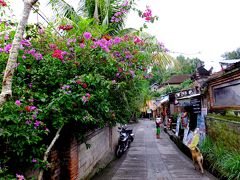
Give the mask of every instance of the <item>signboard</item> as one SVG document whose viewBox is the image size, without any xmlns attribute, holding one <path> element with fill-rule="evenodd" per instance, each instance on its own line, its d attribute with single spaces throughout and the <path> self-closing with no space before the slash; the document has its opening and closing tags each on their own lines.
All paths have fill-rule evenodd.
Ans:
<svg viewBox="0 0 240 180">
<path fill-rule="evenodd" d="M 199 143 L 200 135 L 197 133 L 190 132 L 189 134 L 189 138 L 188 141 L 187 146 L 191 149 L 195 148 Z"/>
<path fill-rule="evenodd" d="M 206 134 L 205 119 L 203 115 L 199 114 L 198 113 L 197 120 L 197 127 L 199 128 L 200 138 L 200 144 L 204 141 Z"/>
<path fill-rule="evenodd" d="M 202 113 L 201 112 L 201 102 L 200 98 L 191 98 L 190 103 L 193 109 L 193 113 L 196 114 Z"/>
<path fill-rule="evenodd" d="M 178 100 L 179 104 L 179 106 L 189 106 L 190 104 L 190 100 L 188 99 L 180 99 L 182 100 Z"/>
</svg>

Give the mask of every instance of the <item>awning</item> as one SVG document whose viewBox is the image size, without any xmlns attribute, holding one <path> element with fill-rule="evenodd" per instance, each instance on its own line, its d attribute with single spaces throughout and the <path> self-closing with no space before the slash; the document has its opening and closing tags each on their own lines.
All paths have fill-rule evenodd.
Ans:
<svg viewBox="0 0 240 180">
<path fill-rule="evenodd" d="M 202 94 L 192 94 L 194 95 L 184 96 L 186 97 L 177 98 L 177 100 L 189 99 L 193 97 L 200 96 Z"/>
<path fill-rule="evenodd" d="M 155 100 L 154 104 L 158 107 L 160 107 L 161 103 L 161 101 L 159 100 Z"/>
<path fill-rule="evenodd" d="M 160 100 L 161 105 L 162 104 L 169 101 L 169 95 L 165 96 Z"/>
<path fill-rule="evenodd" d="M 228 64 L 233 64 L 239 62 L 240 62 L 240 59 L 229 59 L 225 60 L 220 60 L 219 63 Z"/>
</svg>

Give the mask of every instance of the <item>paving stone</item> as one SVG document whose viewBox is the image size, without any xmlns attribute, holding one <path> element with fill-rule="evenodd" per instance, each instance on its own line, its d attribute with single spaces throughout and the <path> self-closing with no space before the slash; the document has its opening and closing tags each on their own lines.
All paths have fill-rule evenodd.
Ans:
<svg viewBox="0 0 240 180">
<path fill-rule="evenodd" d="M 161 131 L 161 139 L 156 139 L 155 134 L 155 122 L 148 120 L 142 120 L 133 127 L 135 135 L 135 139 L 132 143 L 129 149 L 121 158 L 114 161 L 106 168 L 101 172 L 94 177 L 93 180 L 216 180 L 216 178 L 207 172 L 205 171 L 204 175 L 201 175 L 201 173 L 195 170 L 190 159 L 183 154 L 169 138 L 168 135 Z"/>
</svg>

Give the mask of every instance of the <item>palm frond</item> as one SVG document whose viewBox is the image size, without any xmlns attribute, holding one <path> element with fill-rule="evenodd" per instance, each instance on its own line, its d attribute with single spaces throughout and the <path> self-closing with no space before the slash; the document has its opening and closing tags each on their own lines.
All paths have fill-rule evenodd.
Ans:
<svg viewBox="0 0 240 180">
<path fill-rule="evenodd" d="M 127 31 L 123 30 L 125 25 L 124 22 L 126 20 L 127 14 L 125 14 L 121 17 L 122 19 L 120 22 L 116 23 L 110 23 L 111 18 L 115 13 L 119 11 L 119 8 L 121 8 L 120 4 L 124 2 L 124 0 L 117 0 L 119 1 L 111 0 L 78 0 L 78 6 L 79 7 L 75 8 L 69 4 L 64 0 L 49 0 L 49 3 L 56 14 L 61 17 L 65 17 L 69 19 L 74 21 L 74 20 L 78 19 L 79 16 L 83 17 L 94 18 L 98 20 L 97 23 L 103 26 L 108 26 L 110 36 L 111 35 L 116 35 L 120 33 L 127 33 L 132 31 Z"/>
<path fill-rule="evenodd" d="M 86 0 L 79 0 L 78 5 L 78 7 L 76 9 L 77 14 L 78 14 L 83 17 L 87 17 L 88 13 L 87 14 L 86 4 Z"/>
<path fill-rule="evenodd" d="M 57 14 L 63 17 L 69 18 L 70 19 L 75 18 L 79 16 L 75 10 L 74 7 L 69 4 L 64 0 L 50 0 L 48 4 L 52 6 L 53 11 Z"/>
<path fill-rule="evenodd" d="M 124 35 L 137 33 L 140 31 L 134 28 L 125 28 L 127 29 L 123 29 L 118 32 L 119 34 L 119 36 L 124 36 Z"/>
</svg>

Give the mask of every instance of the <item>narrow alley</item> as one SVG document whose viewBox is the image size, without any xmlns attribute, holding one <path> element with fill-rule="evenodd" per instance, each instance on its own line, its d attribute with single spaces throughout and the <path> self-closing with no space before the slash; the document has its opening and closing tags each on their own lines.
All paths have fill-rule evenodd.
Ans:
<svg viewBox="0 0 240 180">
<path fill-rule="evenodd" d="M 142 180 L 208 180 L 217 179 L 206 171 L 205 171 L 203 177 L 199 171 L 195 171 L 191 160 L 182 153 L 163 131 L 161 133 L 161 139 L 156 139 L 155 134 L 155 122 L 146 119 L 144 120 L 140 120 L 138 124 L 134 125 L 133 128 L 135 135 L 135 139 L 131 145 L 130 149 L 119 159 L 112 162 L 101 172 L 94 177 L 93 180 L 118 180 L 123 179 L 127 180 L 131 179 Z"/>
</svg>

